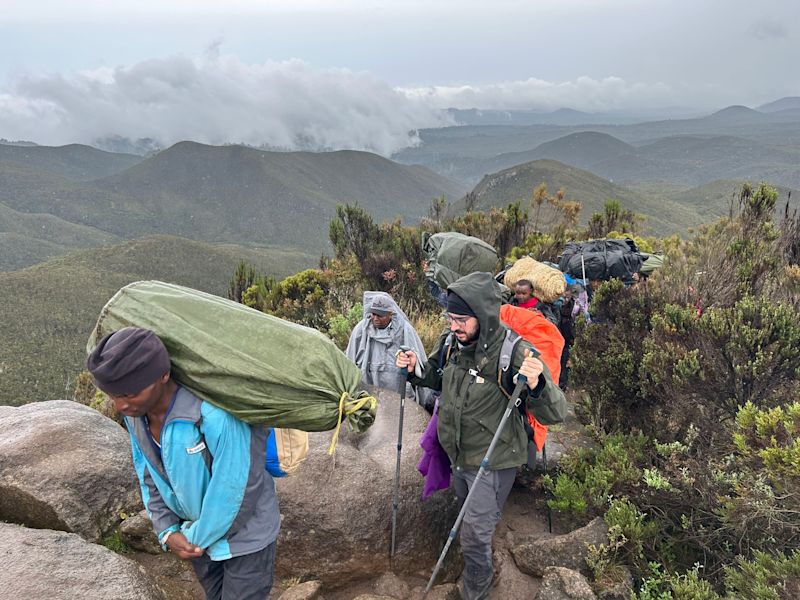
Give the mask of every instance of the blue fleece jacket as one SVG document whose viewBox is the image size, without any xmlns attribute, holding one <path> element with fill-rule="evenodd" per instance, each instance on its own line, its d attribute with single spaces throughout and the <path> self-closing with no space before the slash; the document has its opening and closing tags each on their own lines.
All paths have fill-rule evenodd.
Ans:
<svg viewBox="0 0 800 600">
<path fill-rule="evenodd" d="M 265 468 L 267 429 L 246 424 L 228 413 L 198 398 L 188 390 L 179 386 L 171 408 L 162 427 L 160 451 L 153 441 L 143 418 L 125 418 L 131 440 L 134 466 L 139 479 L 143 501 L 159 539 L 168 531 L 181 531 L 191 543 L 202 547 L 212 560 L 223 560 L 260 551 L 276 540 L 279 530 L 280 518 L 274 481 Z"/>
</svg>

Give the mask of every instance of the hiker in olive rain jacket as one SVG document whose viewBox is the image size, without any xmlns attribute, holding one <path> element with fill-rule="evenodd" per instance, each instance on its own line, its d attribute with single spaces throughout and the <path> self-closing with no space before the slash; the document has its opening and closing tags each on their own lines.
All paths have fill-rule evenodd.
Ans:
<svg viewBox="0 0 800 600">
<path fill-rule="evenodd" d="M 509 400 L 498 380 L 498 367 L 506 330 L 499 318 L 501 299 L 499 290 L 490 273 L 476 272 L 461 278 L 448 287 L 447 317 L 450 322 L 450 331 L 442 335 L 423 368 L 413 354 L 398 355 L 396 366 L 409 368 L 409 379 L 412 383 L 441 390 L 439 409 L 438 437 L 453 466 L 455 491 L 462 503 L 473 484 L 481 462 L 499 425 Z M 521 415 L 515 410 L 506 423 L 491 457 L 486 475 L 480 480 L 463 521 L 460 537 L 465 563 L 462 595 L 467 600 L 483 600 L 488 597 L 493 577 L 491 541 L 496 524 L 515 478 L 517 467 L 527 462 L 527 437 Z M 551 378 L 547 367 L 537 359 L 527 359 L 527 363 L 536 363 L 536 375 L 522 395 L 527 407 L 542 424 L 549 425 L 563 421 L 566 411 L 565 396 Z M 537 354 L 528 342 L 520 340 L 516 346 L 511 368 L 518 374 L 528 353 Z M 456 337 L 448 352 L 441 352 L 451 331 Z"/>
</svg>

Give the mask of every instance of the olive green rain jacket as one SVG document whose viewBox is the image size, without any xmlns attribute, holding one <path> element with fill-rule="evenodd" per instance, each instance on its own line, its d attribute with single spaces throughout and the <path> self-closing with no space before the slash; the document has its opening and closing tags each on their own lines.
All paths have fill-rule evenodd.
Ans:
<svg viewBox="0 0 800 600">
<path fill-rule="evenodd" d="M 498 287 L 489 273 L 476 272 L 459 279 L 447 288 L 465 301 L 476 314 L 480 325 L 479 337 L 476 343 L 461 347 L 455 342 L 448 358 L 440 371 L 440 350 L 448 335 L 444 334 L 431 354 L 421 378 L 410 375 L 411 383 L 442 390 L 439 407 L 438 435 L 440 443 L 447 453 L 453 466 L 459 468 L 479 468 L 509 401 L 498 381 L 498 364 L 506 330 L 499 318 L 501 299 Z M 553 382 L 545 364 L 545 370 L 536 388 L 522 393 L 528 408 L 540 423 L 547 425 L 563 422 L 566 412 L 566 401 L 562 391 Z M 489 469 L 501 469 L 519 466 L 527 461 L 527 437 L 519 411 L 514 410 L 508 419 L 490 460 Z M 533 346 L 521 339 L 517 345 L 512 368 L 517 372 L 525 356 L 524 350 Z"/>
</svg>

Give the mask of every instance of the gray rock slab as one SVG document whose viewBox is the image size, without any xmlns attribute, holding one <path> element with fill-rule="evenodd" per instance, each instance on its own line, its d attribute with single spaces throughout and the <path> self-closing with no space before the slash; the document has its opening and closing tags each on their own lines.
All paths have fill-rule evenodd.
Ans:
<svg viewBox="0 0 800 600">
<path fill-rule="evenodd" d="M 512 549 L 512 554 L 519 569 L 524 573 L 538 577 L 542 577 L 548 567 L 562 567 L 583 572 L 587 570 L 586 560 L 587 552 L 587 546 L 591 544 L 597 546 L 608 542 L 608 531 L 605 522 L 600 518 L 596 518 L 587 525 L 568 534 L 552 536 L 544 536 L 521 543 Z"/>
<path fill-rule="evenodd" d="M 447 583 L 432 587 L 430 592 L 425 596 L 425 600 L 461 600 L 462 596 L 456 583 Z M 413 588 L 410 596 L 411 600 L 422 600 L 424 593 L 424 587 Z"/>
<path fill-rule="evenodd" d="M 494 562 L 497 575 L 493 585 L 492 594 L 494 598 L 514 598 L 527 599 L 534 598 L 540 587 L 540 580 L 523 573 L 518 569 L 510 553 L 503 551 L 494 553 Z"/>
<path fill-rule="evenodd" d="M 145 510 L 143 510 L 138 513 L 130 516 L 121 523 L 119 527 L 122 541 L 132 548 L 152 554 L 161 554 L 162 550 L 157 538 L 151 522 Z"/>
<path fill-rule="evenodd" d="M 383 573 L 373 584 L 373 590 L 377 595 L 390 596 L 399 600 L 406 600 L 409 596 L 410 592 L 410 588 L 408 584 L 396 575 L 392 573 Z"/>
<path fill-rule="evenodd" d="M 90 541 L 98 541 L 120 522 L 120 512 L 133 513 L 142 508 L 135 474 L 132 464 L 128 434 L 119 425 L 88 407 L 66 400 L 57 400 L 12 407 L 0 406 L 0 519 L 36 528 L 53 529 L 76 533 Z"/>
<path fill-rule="evenodd" d="M 323 600 L 322 591 L 322 582 L 318 581 L 307 581 L 293 586 L 281 594 L 279 600 Z"/>
<path fill-rule="evenodd" d="M 535 600 L 596 600 L 596 597 L 585 577 L 577 571 L 558 567 L 549 567 L 545 571 L 539 593 L 535 596 Z"/>
<path fill-rule="evenodd" d="M 59 531 L 32 529 L 13 524 L 0 523 L 0 596 L 5 598 L 62 600 L 165 600 L 164 596 L 157 588 L 153 582 L 136 563 L 99 545 L 88 542 L 76 535 Z"/>
<path fill-rule="evenodd" d="M 294 474 L 277 482 L 283 520 L 276 558 L 276 573 L 279 578 L 298 577 L 323 581 L 326 587 L 339 588 L 355 581 L 373 579 L 376 574 L 391 571 L 399 575 L 423 571 L 430 574 L 457 514 L 457 503 L 451 491 L 438 492 L 425 501 L 421 500 L 423 480 L 416 467 L 423 453 L 418 443 L 430 416 L 416 404 L 407 402 L 405 407 L 395 558 L 390 561 L 392 511 L 399 412 L 399 395 L 389 392 L 380 392 L 376 422 L 363 434 L 348 432 L 344 424 L 334 458 L 327 454 L 331 433 L 311 433 L 308 458 Z M 450 564 L 460 557 L 456 547 L 450 550 Z"/>
</svg>

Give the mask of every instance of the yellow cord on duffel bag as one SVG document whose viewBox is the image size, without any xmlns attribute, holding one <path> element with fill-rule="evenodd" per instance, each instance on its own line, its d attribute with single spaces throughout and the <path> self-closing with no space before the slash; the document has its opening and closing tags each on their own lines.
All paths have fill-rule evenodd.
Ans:
<svg viewBox="0 0 800 600">
<path fill-rule="evenodd" d="M 342 421 L 347 417 L 361 410 L 368 405 L 368 411 L 375 411 L 377 404 L 377 398 L 367 395 L 354 399 L 350 398 L 348 392 L 343 392 L 340 398 L 339 405 L 339 412 L 337 424 L 335 428 L 333 436 L 328 452 L 329 456 L 333 454 L 335 450 Z"/>
</svg>

